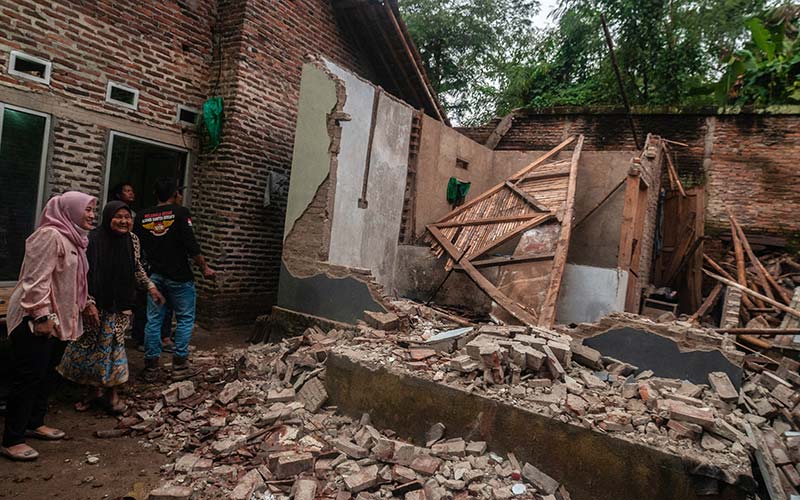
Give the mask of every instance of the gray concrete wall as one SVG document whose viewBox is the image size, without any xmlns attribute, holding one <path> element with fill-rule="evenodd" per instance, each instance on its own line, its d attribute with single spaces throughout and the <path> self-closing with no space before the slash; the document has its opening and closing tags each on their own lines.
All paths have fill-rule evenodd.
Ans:
<svg viewBox="0 0 800 500">
<path fill-rule="evenodd" d="M 327 61 L 326 66 L 342 81 L 347 95 L 344 110 L 352 119 L 341 124 L 342 133 L 337 165 L 329 258 L 330 264 L 370 269 L 378 282 L 386 287 L 392 287 L 408 165 L 408 154 L 413 108 L 382 92 L 378 103 L 367 183 L 367 208 L 360 208 L 358 202 L 362 194 L 375 88 L 372 84 Z"/>
<path fill-rule="evenodd" d="M 628 273 L 613 267 L 613 269 L 572 264 L 567 264 L 564 273 L 559 297 L 557 315 L 557 322 L 563 324 L 593 322 L 610 313 L 624 311 Z"/>
</svg>

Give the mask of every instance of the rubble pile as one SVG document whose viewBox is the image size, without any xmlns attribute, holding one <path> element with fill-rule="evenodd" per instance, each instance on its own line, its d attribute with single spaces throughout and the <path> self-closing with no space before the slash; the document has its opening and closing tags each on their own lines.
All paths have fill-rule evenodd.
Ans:
<svg viewBox="0 0 800 500">
<path fill-rule="evenodd" d="M 653 376 L 652 372 L 606 356 L 567 335 L 543 329 L 517 326 L 482 325 L 474 328 L 466 327 L 439 333 L 403 336 L 391 340 L 381 332 L 376 333 L 385 340 L 356 348 L 360 358 L 470 392 L 509 403 L 561 421 L 681 455 L 685 460 L 702 465 L 719 479 L 732 484 L 743 481 L 752 484 L 749 456 L 756 445 L 747 433 L 748 426 L 757 425 L 768 426 L 771 422 L 737 405 L 739 394 L 723 372 L 714 373 L 707 385 Z"/>
<path fill-rule="evenodd" d="M 325 407 L 324 364 L 329 348 L 337 344 L 364 344 L 386 339 L 384 334 L 367 328 L 371 334 L 356 338 L 353 333 L 333 330 L 327 334 L 313 327 L 302 336 L 287 339 L 278 344 L 257 345 L 216 356 L 195 356 L 194 363 L 202 372 L 195 378 L 152 389 L 133 398 L 138 407 L 120 419 L 116 429 L 98 432 L 99 437 L 114 437 L 130 433 L 143 438 L 146 444 L 175 459 L 161 469 L 164 484 L 150 494 L 152 499 L 207 498 L 227 498 L 237 500 L 288 498 L 311 500 L 316 497 L 370 499 L 400 497 L 410 500 L 465 498 L 506 498 L 569 499 L 569 493 L 557 482 L 530 464 L 519 464 L 512 454 L 504 457 L 488 452 L 486 442 L 469 442 L 459 438 L 447 439 L 445 426 L 438 424 L 429 430 L 426 446 L 415 446 L 386 431 L 377 431 L 366 414 L 358 421 L 336 414 L 334 407 Z"/>
</svg>

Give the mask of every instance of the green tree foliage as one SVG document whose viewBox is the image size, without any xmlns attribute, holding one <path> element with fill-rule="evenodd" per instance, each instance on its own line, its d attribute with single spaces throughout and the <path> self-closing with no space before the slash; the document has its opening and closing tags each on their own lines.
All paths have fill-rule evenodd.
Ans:
<svg viewBox="0 0 800 500">
<path fill-rule="evenodd" d="M 495 112 L 498 89 L 505 87 L 508 73 L 524 62 L 533 41 L 532 18 L 538 7 L 538 0 L 399 0 L 399 6 L 411 34 L 419 50 L 431 82 L 454 121 L 464 123 L 480 121 Z"/>
<path fill-rule="evenodd" d="M 751 104 L 762 106 L 773 104 L 800 104 L 800 39 L 798 35 L 798 21 L 800 17 L 800 6 L 785 6 L 773 10 L 761 18 L 755 17 L 746 22 L 752 39 L 740 50 L 734 52 L 729 58 L 723 75 L 717 88 L 717 99 L 723 103 L 732 103 L 736 105 Z"/>
<path fill-rule="evenodd" d="M 512 75 L 498 102 L 498 110 L 500 114 L 516 107 L 538 107 L 560 105 L 619 105 L 621 101 L 600 22 L 600 13 L 605 15 L 612 35 L 627 94 L 633 105 L 666 105 L 713 104 L 712 83 L 719 78 L 720 54 L 739 43 L 746 31 L 745 20 L 754 13 L 763 9 L 765 0 L 708 0 L 701 2 L 686 0 L 563 0 L 559 8 L 557 25 L 542 36 L 529 55 L 530 59 L 513 70 Z"/>
</svg>

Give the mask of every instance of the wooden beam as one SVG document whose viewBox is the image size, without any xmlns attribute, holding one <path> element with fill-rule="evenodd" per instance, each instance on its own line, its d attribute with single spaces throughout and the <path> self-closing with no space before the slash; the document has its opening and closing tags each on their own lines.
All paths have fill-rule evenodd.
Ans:
<svg viewBox="0 0 800 500">
<path fill-rule="evenodd" d="M 554 323 L 556 315 L 556 308 L 563 274 L 566 264 L 574 212 L 578 165 L 585 136 L 580 135 L 573 151 L 570 166 L 570 175 L 567 190 L 566 205 L 564 211 L 559 238 L 555 251 L 555 256 L 551 273 L 551 277 L 543 305 L 540 310 L 539 321 L 539 326 L 549 327 Z"/>
<path fill-rule="evenodd" d="M 436 99 L 433 95 L 425 79 L 406 38 L 394 14 L 389 2 L 383 2 L 384 10 L 389 18 L 396 34 L 400 39 L 405 52 L 413 67 L 417 78 L 423 88 L 431 106 L 434 110 L 439 121 L 447 123 L 446 119 L 440 111 L 438 107 Z"/>
<path fill-rule="evenodd" d="M 506 242 L 517 235 L 527 230 L 542 224 L 555 218 L 553 214 L 548 213 L 541 215 L 537 218 L 533 219 L 498 238 L 488 243 L 470 254 L 469 261 L 493 249 Z"/>
<path fill-rule="evenodd" d="M 703 272 L 707 275 L 727 285 L 738 289 L 747 294 L 760 299 L 765 302 L 774 306 L 778 309 L 786 313 L 794 316 L 800 319 L 800 310 L 796 310 L 789 307 L 768 297 L 761 294 L 730 280 L 704 269 Z"/>
<path fill-rule="evenodd" d="M 769 287 L 772 286 L 786 305 L 791 303 L 792 299 L 791 295 L 783 288 L 765 268 L 753 251 L 745 234 L 732 212 L 729 210 L 729 216 L 732 224 L 738 233 L 739 238 L 748 256 L 764 282 L 765 288 L 769 296 Z"/>
<path fill-rule="evenodd" d="M 551 212 L 548 208 L 541 205 L 535 197 L 527 193 L 509 181 L 506 181 L 505 184 L 512 192 L 520 197 L 527 203 L 535 210 L 539 212 Z"/>
<path fill-rule="evenodd" d="M 535 315 L 524 309 L 505 295 L 498 289 L 486 278 L 467 260 L 462 260 L 461 265 L 463 269 L 474 283 L 492 299 L 516 319 L 529 326 L 536 326 L 536 319 Z M 458 259 L 459 255 L 458 251 L 439 229 L 432 225 L 428 225 L 428 229 L 434 237 L 445 249 L 453 260 Z"/>
<path fill-rule="evenodd" d="M 710 309 L 715 304 L 719 297 L 723 288 L 722 284 L 717 283 L 707 297 L 703 302 L 700 307 L 689 319 L 689 323 L 695 323 L 707 313 Z"/>
<path fill-rule="evenodd" d="M 762 329 L 754 328 L 716 328 L 715 331 L 719 333 L 738 334 L 761 335 L 789 336 L 800 335 L 800 329 L 791 329 L 769 328 Z"/>
<path fill-rule="evenodd" d="M 544 180 L 561 177 L 565 177 L 570 175 L 570 169 L 557 170 L 559 171 L 540 173 L 535 173 L 528 175 L 526 175 L 518 180 L 516 183 L 517 185 L 523 182 Z"/>
<path fill-rule="evenodd" d="M 497 145 L 502 139 L 511 127 L 518 111 L 513 110 L 503 117 L 495 128 L 490 134 L 484 144 L 485 147 L 493 151 Z"/>
<path fill-rule="evenodd" d="M 550 260 L 554 258 L 555 254 L 545 254 L 541 255 L 530 255 L 508 256 L 504 256 L 477 260 L 471 261 L 472 265 L 477 268 L 484 267 L 490 267 L 516 264 L 530 262 L 536 262 Z M 456 267 L 458 270 L 459 266 Z"/>
<path fill-rule="evenodd" d="M 507 216 L 502 216 L 483 219 L 469 219 L 461 221 L 454 221 L 439 223 L 435 223 L 434 225 L 439 228 L 455 227 L 477 225 L 484 225 L 498 223 L 514 222 L 531 219 L 538 216 L 538 214 L 530 213 L 526 214 L 523 214 Z"/>
<path fill-rule="evenodd" d="M 557 154 L 575 139 L 574 135 L 564 141 L 544 155 L 538 158 L 511 176 L 508 180 L 514 180 L 526 174 Z M 490 189 L 482 193 L 472 200 L 457 208 L 442 217 L 438 222 L 443 222 L 459 214 L 468 209 L 473 205 L 489 197 L 504 187 L 505 187 L 505 181 L 496 185 Z"/>
<path fill-rule="evenodd" d="M 687 195 L 683 187 L 673 163 L 670 154 L 670 150 L 665 148 L 668 169 L 670 173 L 674 178 L 680 193 L 684 198 L 688 196 Z"/>
<path fill-rule="evenodd" d="M 735 279 L 717 263 L 710 257 L 707 254 L 703 253 L 703 260 L 714 269 L 717 273 L 730 280 L 735 281 Z M 746 308 L 751 309 L 756 308 L 749 296 L 742 296 L 742 302 Z"/>
<path fill-rule="evenodd" d="M 619 250 L 618 257 L 618 268 L 627 271 L 630 269 L 633 250 L 633 245 L 635 222 L 636 211 L 638 200 L 640 176 L 636 173 L 627 175 L 624 197 Z"/>
</svg>

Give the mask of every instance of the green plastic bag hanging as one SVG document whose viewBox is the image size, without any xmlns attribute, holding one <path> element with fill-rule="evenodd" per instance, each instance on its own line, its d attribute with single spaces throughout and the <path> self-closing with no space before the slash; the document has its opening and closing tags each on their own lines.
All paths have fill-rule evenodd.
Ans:
<svg viewBox="0 0 800 500">
<path fill-rule="evenodd" d="M 450 177 L 447 187 L 447 200 L 450 205 L 455 206 L 463 204 L 472 183 L 461 181 L 454 177 Z"/>
<path fill-rule="evenodd" d="M 219 146 L 222 131 L 223 101 L 222 97 L 210 97 L 203 105 L 203 117 L 210 139 L 211 152 Z"/>
</svg>

